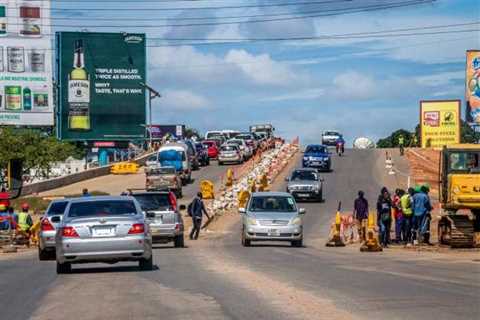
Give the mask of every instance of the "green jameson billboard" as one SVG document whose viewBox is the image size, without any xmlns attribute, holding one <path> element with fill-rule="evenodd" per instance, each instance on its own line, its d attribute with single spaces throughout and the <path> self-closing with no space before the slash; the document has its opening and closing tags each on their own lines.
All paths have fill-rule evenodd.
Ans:
<svg viewBox="0 0 480 320">
<path fill-rule="evenodd" d="M 71 32 L 58 32 L 57 37 L 57 80 L 59 85 L 58 106 L 58 135 L 61 140 L 132 140 L 144 137 L 144 127 L 146 119 L 145 106 L 145 89 L 139 84 L 146 81 L 146 47 L 144 34 L 106 33 Z"/>
</svg>

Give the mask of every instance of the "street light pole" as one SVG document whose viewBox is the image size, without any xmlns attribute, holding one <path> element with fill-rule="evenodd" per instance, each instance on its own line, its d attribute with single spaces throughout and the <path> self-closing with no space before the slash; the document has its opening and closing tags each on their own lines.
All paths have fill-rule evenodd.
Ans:
<svg viewBox="0 0 480 320">
<path fill-rule="evenodd" d="M 152 126 L 152 100 L 158 97 L 159 99 L 161 96 L 161 94 L 153 88 L 142 82 L 140 82 L 140 85 L 144 87 L 149 93 L 149 123 L 148 128 L 146 125 L 146 130 L 149 134 L 149 146 L 151 147 L 153 142 L 152 131 L 151 132 Z"/>
</svg>

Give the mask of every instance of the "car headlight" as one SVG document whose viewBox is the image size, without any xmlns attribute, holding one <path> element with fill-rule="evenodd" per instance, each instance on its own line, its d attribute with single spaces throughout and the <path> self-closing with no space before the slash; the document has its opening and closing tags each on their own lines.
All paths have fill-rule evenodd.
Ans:
<svg viewBox="0 0 480 320">
<path fill-rule="evenodd" d="M 324 161 L 328 161 L 330 159 L 328 157 L 324 157 L 323 159 Z"/>
<path fill-rule="evenodd" d="M 257 220 L 255 218 L 249 217 L 247 219 L 247 223 L 250 225 L 257 225 Z"/>
<path fill-rule="evenodd" d="M 320 186 L 318 185 L 314 185 L 313 188 L 313 190 L 317 192 L 320 191 Z"/>
<path fill-rule="evenodd" d="M 293 225 L 301 225 L 302 223 L 302 221 L 300 217 L 295 217 L 295 218 L 291 220 L 290 224 Z"/>
<path fill-rule="evenodd" d="M 308 161 L 309 159 L 309 157 L 305 156 L 303 158 L 304 161 Z"/>
</svg>

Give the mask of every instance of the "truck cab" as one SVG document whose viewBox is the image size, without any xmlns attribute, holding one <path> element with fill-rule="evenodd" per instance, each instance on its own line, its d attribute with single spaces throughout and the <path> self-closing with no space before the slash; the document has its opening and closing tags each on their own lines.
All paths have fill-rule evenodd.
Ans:
<svg viewBox="0 0 480 320">
<path fill-rule="evenodd" d="M 190 160 L 187 154 L 187 147 L 182 144 L 176 143 L 168 144 L 160 148 L 158 152 L 158 163 L 162 166 L 170 166 L 174 167 L 179 174 L 184 185 L 185 184 L 192 180 L 191 179 L 191 165 Z"/>
</svg>

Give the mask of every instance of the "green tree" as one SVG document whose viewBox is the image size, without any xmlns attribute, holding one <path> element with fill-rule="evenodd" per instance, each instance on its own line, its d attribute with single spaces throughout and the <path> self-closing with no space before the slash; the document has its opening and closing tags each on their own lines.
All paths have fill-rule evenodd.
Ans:
<svg viewBox="0 0 480 320">
<path fill-rule="evenodd" d="M 40 131 L 31 129 L 16 129 L 8 128 L 0 128 L 0 168 L 6 168 L 7 164 L 10 159 L 22 159 L 24 166 L 24 172 L 29 173 L 32 169 L 36 171 L 39 177 L 48 177 L 51 168 L 54 163 L 64 161 L 71 156 L 79 156 L 79 151 L 73 144 L 59 141 L 54 137 L 43 135 Z"/>
<path fill-rule="evenodd" d="M 395 131 L 387 137 L 382 139 L 379 139 L 377 143 L 377 148 L 392 148 L 399 147 L 399 137 L 403 135 L 404 141 L 404 146 L 410 146 L 412 142 L 413 136 L 412 132 L 409 131 L 404 129 L 400 129 Z"/>
<path fill-rule="evenodd" d="M 200 137 L 199 131 L 196 129 L 188 127 L 186 127 L 185 130 L 185 138 L 189 139 L 193 137 L 193 136 Z"/>
</svg>

